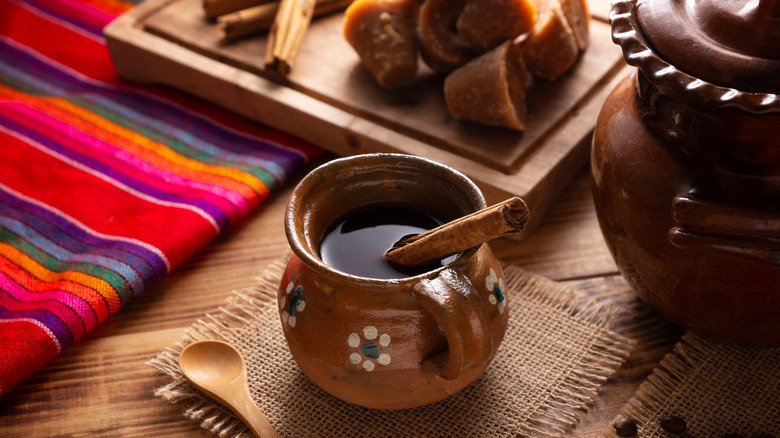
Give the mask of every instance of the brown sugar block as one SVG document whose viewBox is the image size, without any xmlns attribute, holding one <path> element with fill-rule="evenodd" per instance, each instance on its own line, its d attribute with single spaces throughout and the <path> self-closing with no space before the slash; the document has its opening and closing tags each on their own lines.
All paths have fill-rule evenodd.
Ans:
<svg viewBox="0 0 780 438">
<path fill-rule="evenodd" d="M 577 59 L 580 51 L 574 34 L 565 17 L 560 5 L 557 0 L 544 0 L 537 3 L 538 18 L 533 31 L 525 44 L 525 59 L 528 69 L 537 76 L 549 80 L 554 80 L 571 68 Z"/>
<path fill-rule="evenodd" d="M 452 116 L 459 119 L 506 127 L 515 130 L 524 130 L 527 113 L 525 98 L 526 79 L 527 75 L 521 48 L 509 40 L 501 45 L 477 58 L 449 74 L 445 80 L 444 91 L 448 108 Z"/>
<path fill-rule="evenodd" d="M 419 49 L 416 34 L 416 19 L 418 11 L 418 2 L 414 0 L 357 0 L 351 4 L 345 13 L 344 36 L 357 53 L 362 64 L 382 87 L 389 89 L 398 88 L 411 82 L 417 74 Z"/>
<path fill-rule="evenodd" d="M 590 13 L 586 0 L 560 0 L 561 9 L 573 33 L 580 51 L 585 50 L 588 44 L 589 33 Z"/>
<path fill-rule="evenodd" d="M 418 18 L 417 30 L 422 58 L 433 70 L 443 72 L 450 71 L 466 63 L 480 53 L 461 35 L 457 32 L 456 23 L 467 3 L 467 0 L 425 0 L 420 7 Z"/>
<path fill-rule="evenodd" d="M 508 40 L 531 31 L 536 20 L 536 8 L 530 0 L 471 0 L 466 5 L 457 21 L 456 26 L 458 32 L 473 45 L 485 52 Z"/>
</svg>

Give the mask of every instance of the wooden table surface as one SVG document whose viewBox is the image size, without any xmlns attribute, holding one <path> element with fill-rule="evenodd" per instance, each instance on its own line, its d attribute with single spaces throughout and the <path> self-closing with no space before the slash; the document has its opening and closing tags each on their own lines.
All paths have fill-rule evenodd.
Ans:
<svg viewBox="0 0 780 438">
<path fill-rule="evenodd" d="M 234 290 L 248 286 L 287 246 L 282 220 L 290 188 L 270 199 L 239 226 L 229 230 L 195 254 L 167 277 L 135 299 L 59 357 L 0 398 L 0 437 L 108 436 L 113 437 L 158 436 L 173 437 L 212 436 L 182 416 L 183 404 L 172 404 L 153 395 L 153 389 L 169 382 L 169 378 L 145 364 L 165 347 L 173 345 L 196 319 L 215 311 Z M 570 437 L 600 437 L 623 405 L 679 338 L 681 332 L 638 300 L 618 272 L 600 233 L 590 191 L 588 169 L 583 169 L 556 201 L 538 229 L 526 240 L 519 242 L 503 239 L 490 243 L 496 254 L 503 260 L 565 284 L 597 300 L 615 303 L 618 311 L 614 329 L 638 342 L 626 362 L 606 383 Z"/>
</svg>

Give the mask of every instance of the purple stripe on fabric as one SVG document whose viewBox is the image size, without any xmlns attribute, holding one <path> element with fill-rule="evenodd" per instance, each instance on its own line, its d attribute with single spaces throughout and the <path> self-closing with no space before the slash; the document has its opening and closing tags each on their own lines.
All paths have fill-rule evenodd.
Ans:
<svg viewBox="0 0 780 438">
<path fill-rule="evenodd" d="M 9 206 L 0 199 L 0 211 L 7 217 L 24 223 L 28 227 L 63 248 L 73 253 L 88 255 L 94 255 L 109 258 L 128 265 L 146 281 L 156 277 L 154 270 L 146 260 L 133 254 L 116 249 L 89 245 L 69 235 L 66 230 L 61 229 L 32 214 L 27 214 Z"/>
<path fill-rule="evenodd" d="M 41 309 L 22 311 L 14 311 L 6 309 L 3 303 L 0 301 L 0 320 L 11 320 L 28 318 L 39 322 L 49 329 L 55 336 L 62 350 L 66 349 L 73 344 L 73 337 L 70 331 L 63 321 L 49 311 Z"/>
<path fill-rule="evenodd" d="M 13 292 L 0 286 L 0 304 L 7 309 L 15 312 L 37 310 L 46 310 L 57 316 L 63 322 L 70 332 L 74 342 L 82 338 L 86 332 L 85 324 L 75 310 L 61 302 L 54 300 L 24 300 L 17 298 Z M 17 291 L 21 288 L 16 288 Z"/>
<path fill-rule="evenodd" d="M 126 107 L 135 109 L 140 113 L 148 115 L 151 120 L 157 119 L 164 120 L 174 126 L 184 126 L 189 133 L 222 149 L 243 155 L 252 160 L 263 160 L 268 166 L 279 166 L 286 174 L 295 169 L 304 162 L 305 156 L 298 150 L 283 147 L 260 137 L 242 133 L 224 127 L 202 114 L 187 111 L 178 104 L 157 96 L 152 96 L 142 91 L 104 84 L 98 85 L 80 80 L 11 45 L 6 45 L 7 55 L 3 56 L 4 50 L 0 50 L 0 59 L 6 59 L 9 64 L 25 71 L 35 71 L 37 77 L 57 87 L 60 91 L 54 95 L 94 93 L 105 98 L 110 102 L 122 102 Z M 264 166 L 258 165 L 257 170 L 263 170 Z M 142 133 L 144 129 L 131 128 Z"/>
<path fill-rule="evenodd" d="M 25 115 L 37 129 L 43 132 L 42 127 L 47 127 L 55 133 L 67 133 L 69 137 L 56 139 L 65 145 L 83 154 L 90 154 L 90 157 L 100 161 L 119 172 L 137 168 L 138 172 L 127 172 L 127 177 L 149 175 L 143 182 L 160 190 L 169 191 L 177 186 L 183 187 L 204 201 L 216 205 L 234 220 L 249 212 L 250 207 L 247 201 L 241 194 L 221 186 L 186 178 L 172 172 L 152 165 L 140 158 L 121 148 L 105 142 L 94 136 L 84 133 L 57 119 L 50 115 L 20 103 L 7 103 L 0 106 L 9 108 L 12 112 L 7 116 L 14 118 Z"/>
<path fill-rule="evenodd" d="M 60 289 L 53 289 L 37 291 L 32 291 L 19 284 L 5 273 L 0 272 L 0 289 L 6 290 L 16 299 L 22 301 L 57 301 L 67 306 L 77 314 L 83 325 L 86 332 L 95 327 L 98 323 L 96 314 L 88 302 L 76 295 Z"/>
<path fill-rule="evenodd" d="M 213 219 L 220 228 L 226 227 L 230 222 L 224 212 L 213 205 L 197 199 L 193 200 L 157 190 L 140 181 L 128 177 L 112 169 L 93 159 L 86 157 L 47 137 L 40 132 L 30 129 L 8 118 L 0 118 L 0 126 L 4 126 L 9 130 L 24 136 L 41 145 L 51 151 L 55 152 L 114 180 L 150 197 L 163 201 L 181 204 L 182 209 L 186 206 L 195 207 Z M 76 132 L 70 132 L 71 136 L 83 136 Z M 89 137 L 82 140 L 90 141 Z"/>
<path fill-rule="evenodd" d="M 66 0 L 57 0 L 57 3 L 62 4 L 63 8 L 51 8 L 51 2 L 45 2 L 33 0 L 26 0 L 22 3 L 28 3 L 28 9 L 43 17 L 49 16 L 54 19 L 64 22 L 104 40 L 102 29 L 116 17 L 85 3 Z"/>
<path fill-rule="evenodd" d="M 274 157 L 263 157 L 262 148 L 258 148 L 256 142 L 261 140 L 254 140 L 255 150 L 242 153 L 232 151 L 233 147 L 227 147 L 240 144 L 242 140 L 239 134 L 233 133 L 233 138 L 228 134 L 229 130 L 216 133 L 202 131 L 190 125 L 178 125 L 176 121 L 155 117 L 143 109 L 138 109 L 127 105 L 127 101 L 117 102 L 103 96 L 99 93 L 87 93 L 78 96 L 85 101 L 104 108 L 125 119 L 131 124 L 137 124 L 137 130 L 143 130 L 144 126 L 159 133 L 167 139 L 166 143 L 173 145 L 177 142 L 191 150 L 186 155 L 198 158 L 202 161 L 212 164 L 246 171 L 250 173 L 259 170 L 264 170 L 278 180 L 283 180 L 287 171 L 283 165 L 274 161 Z M 206 119 L 201 121 L 194 126 L 207 125 Z M 250 141 L 244 137 L 243 141 Z"/>
<path fill-rule="evenodd" d="M 87 253 L 73 253 L 58 245 L 47 237 L 30 228 L 24 221 L 14 220 L 0 213 L 0 230 L 4 229 L 8 230 L 34 247 L 55 259 L 62 265 L 87 264 L 97 267 L 104 268 L 122 277 L 131 289 L 134 295 L 139 294 L 144 288 L 144 283 L 139 273 L 123 262 Z"/>
<path fill-rule="evenodd" d="M 147 249 L 140 245 L 134 244 L 125 240 L 104 238 L 88 232 L 65 218 L 49 210 L 16 197 L 0 187 L 0 200 L 5 204 L 24 214 L 39 217 L 86 244 L 96 248 L 100 247 L 116 249 L 120 255 L 124 253 L 133 254 L 150 263 L 154 274 L 149 280 L 162 277 L 167 274 L 167 264 L 156 253 Z"/>
</svg>

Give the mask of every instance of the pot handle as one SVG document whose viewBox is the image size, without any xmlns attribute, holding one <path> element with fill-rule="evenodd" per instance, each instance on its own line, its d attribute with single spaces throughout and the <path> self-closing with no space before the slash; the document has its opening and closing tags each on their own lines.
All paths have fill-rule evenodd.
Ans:
<svg viewBox="0 0 780 438">
<path fill-rule="evenodd" d="M 413 288 L 413 294 L 421 307 L 432 314 L 444 331 L 448 342 L 449 350 L 423 361 L 422 370 L 436 374 L 447 380 L 457 379 L 466 369 L 483 365 L 488 361 L 493 351 L 492 336 L 488 317 L 483 303 L 469 279 L 452 269 L 444 269 L 437 278 L 420 281 Z"/>
<path fill-rule="evenodd" d="M 736 206 L 717 203 L 699 199 L 690 194 L 681 194 L 674 198 L 672 204 L 672 217 L 676 225 L 669 232 L 669 239 L 672 244 L 681 248 L 703 245 L 713 250 L 726 252 L 741 256 L 753 257 L 773 265 L 780 265 L 780 213 L 771 214 L 766 212 Z"/>
</svg>

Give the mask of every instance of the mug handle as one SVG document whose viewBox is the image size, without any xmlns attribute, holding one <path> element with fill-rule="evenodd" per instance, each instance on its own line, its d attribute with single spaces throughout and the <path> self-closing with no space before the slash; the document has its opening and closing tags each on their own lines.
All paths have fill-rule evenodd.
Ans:
<svg viewBox="0 0 780 438">
<path fill-rule="evenodd" d="M 483 303 L 469 279 L 452 269 L 444 269 L 437 278 L 421 280 L 413 288 L 412 292 L 421 307 L 432 314 L 444 331 L 448 344 L 448 350 L 424 361 L 422 365 L 422 370 L 436 374 L 447 380 L 457 379 L 466 369 L 485 364 L 493 352 L 492 337 L 488 316 Z"/>
<path fill-rule="evenodd" d="M 674 198 L 672 204 L 672 217 L 676 225 L 669 230 L 669 239 L 672 244 L 681 248 L 703 245 L 713 250 L 724 251 L 736 255 L 753 257 L 773 265 L 780 265 L 780 214 L 776 213 L 772 214 L 765 212 L 703 200 L 689 194 L 681 194 Z"/>
</svg>

